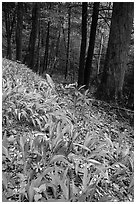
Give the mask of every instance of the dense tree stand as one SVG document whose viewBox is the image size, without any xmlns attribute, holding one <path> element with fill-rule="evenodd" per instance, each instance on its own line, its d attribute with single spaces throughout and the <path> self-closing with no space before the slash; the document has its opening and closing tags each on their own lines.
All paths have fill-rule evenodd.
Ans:
<svg viewBox="0 0 136 204">
<path fill-rule="evenodd" d="M 97 96 L 105 98 L 113 99 L 118 99 L 122 98 L 123 91 L 123 87 L 125 72 L 127 68 L 128 58 L 128 53 L 131 37 L 132 28 L 133 22 L 133 3 L 114 3 L 113 6 L 113 13 L 111 25 L 110 33 L 107 51 L 105 61 L 104 69 L 100 86 L 99 87 L 97 92 Z"/>
</svg>

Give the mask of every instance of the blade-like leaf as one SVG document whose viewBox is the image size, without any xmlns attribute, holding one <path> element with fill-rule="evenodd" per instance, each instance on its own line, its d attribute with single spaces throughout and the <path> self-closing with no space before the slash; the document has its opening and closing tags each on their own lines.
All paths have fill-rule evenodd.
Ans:
<svg viewBox="0 0 136 204">
<path fill-rule="evenodd" d="M 83 173 L 84 171 L 83 179 L 83 191 L 85 192 L 87 187 L 88 181 L 89 183 L 88 173 L 87 164 L 85 164 L 84 169 Z"/>
<path fill-rule="evenodd" d="M 49 74 L 46 74 L 46 77 L 47 81 L 52 88 L 54 89 L 55 87 L 54 83 Z"/>
<path fill-rule="evenodd" d="M 6 190 L 8 186 L 8 181 L 5 173 L 2 172 L 2 182 L 5 188 Z"/>
<path fill-rule="evenodd" d="M 91 152 L 91 150 L 85 146 L 77 143 L 72 143 L 75 145 L 79 146 L 83 149 L 88 151 Z"/>
<path fill-rule="evenodd" d="M 10 159 L 8 151 L 8 149 L 3 146 L 2 147 L 2 154 L 6 156 L 6 157 Z"/>
</svg>

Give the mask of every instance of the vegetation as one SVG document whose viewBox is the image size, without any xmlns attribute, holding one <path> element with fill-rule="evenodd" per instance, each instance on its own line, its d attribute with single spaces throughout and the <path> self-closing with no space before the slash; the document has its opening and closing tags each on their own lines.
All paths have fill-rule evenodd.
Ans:
<svg viewBox="0 0 136 204">
<path fill-rule="evenodd" d="M 47 73 L 53 77 L 59 77 L 66 83 L 73 83 L 78 80 L 78 87 L 85 85 L 86 89 L 91 89 L 100 100 L 115 100 L 122 106 L 133 109 L 134 89 L 129 80 L 133 81 L 133 57 L 134 59 L 133 50 L 134 45 L 133 38 L 133 20 L 134 6 L 133 2 L 124 3 L 126 2 L 117 3 L 105 2 L 89 3 L 65 2 L 61 3 L 55 2 L 50 2 L 34 3 L 28 2 L 24 3 L 12 2 L 3 2 L 2 7 L 3 22 L 2 26 L 3 30 L 3 57 L 14 60 L 18 60 L 24 63 L 35 72 L 43 76 Z"/>
<path fill-rule="evenodd" d="M 134 111 L 134 59 L 133 3 L 119 2 L 112 3 L 96 2 L 78 2 L 3 2 L 2 7 L 2 51 L 3 55 L 2 66 L 2 177 L 2 202 L 87 202 L 134 201 Z"/>
<path fill-rule="evenodd" d="M 55 84 L 49 75 L 46 75 L 46 80 L 40 77 L 23 65 L 4 59 L 3 64 L 3 140 L 3 201 L 18 201 L 22 202 L 27 201 L 31 202 L 44 201 L 111 201 L 133 201 L 133 176 L 134 172 L 133 155 L 133 129 L 129 124 L 130 113 L 128 113 L 128 121 L 122 122 L 117 113 L 104 103 L 91 99 L 87 90 L 83 95 L 78 89 L 75 84 L 66 85 L 65 87 L 61 84 Z"/>
</svg>

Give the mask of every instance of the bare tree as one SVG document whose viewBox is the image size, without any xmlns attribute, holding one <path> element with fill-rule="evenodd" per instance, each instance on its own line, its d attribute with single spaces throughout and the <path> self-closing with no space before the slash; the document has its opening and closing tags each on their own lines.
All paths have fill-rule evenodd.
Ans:
<svg viewBox="0 0 136 204">
<path fill-rule="evenodd" d="M 92 70 L 92 64 L 93 54 L 95 42 L 96 30 L 98 18 L 99 10 L 99 4 L 101 3 L 97 2 L 95 3 L 94 3 L 93 7 L 93 11 L 92 20 L 90 34 L 89 44 L 87 56 L 85 67 L 84 76 L 84 83 L 87 89 L 89 87 L 90 77 Z"/>
<path fill-rule="evenodd" d="M 16 34 L 16 60 L 20 60 L 21 62 L 22 56 L 22 38 L 23 22 L 23 6 L 24 8 L 23 2 L 18 2 L 17 5 L 17 19 Z"/>
<path fill-rule="evenodd" d="M 70 33 L 71 19 L 70 20 L 71 16 L 71 8 L 69 5 L 68 10 L 68 40 L 67 45 L 66 58 L 66 63 L 65 76 L 65 80 L 67 77 L 68 71 L 69 61 L 69 57 L 70 43 Z"/>
<path fill-rule="evenodd" d="M 78 86 L 83 85 L 84 83 L 84 74 L 85 58 L 86 52 L 87 36 L 87 2 L 83 2 L 82 5 L 82 38 L 81 42 L 80 55 L 79 65 L 78 76 Z"/>
<path fill-rule="evenodd" d="M 11 42 L 13 32 L 14 24 L 15 26 L 16 12 L 16 6 L 14 2 L 3 2 L 2 5 L 4 13 L 5 23 L 6 30 L 7 40 L 7 57 L 8 59 L 12 59 L 12 55 Z"/>
<path fill-rule="evenodd" d="M 34 69 L 35 57 L 35 50 L 36 42 L 38 31 L 38 26 L 39 10 L 39 3 L 34 3 L 32 11 L 32 28 L 31 30 L 29 43 L 28 52 L 26 55 L 25 59 L 24 60 L 31 69 Z"/>
<path fill-rule="evenodd" d="M 113 11 L 109 39 L 107 51 L 105 61 L 104 69 L 102 78 L 101 83 L 98 89 L 97 94 L 99 97 L 112 98 L 118 98 L 122 97 L 123 84 L 124 82 L 125 71 L 127 67 L 128 58 L 128 54 L 130 42 L 133 23 L 134 3 L 130 2 L 122 2 L 116 3 L 117 2 L 113 3 Z"/>
</svg>

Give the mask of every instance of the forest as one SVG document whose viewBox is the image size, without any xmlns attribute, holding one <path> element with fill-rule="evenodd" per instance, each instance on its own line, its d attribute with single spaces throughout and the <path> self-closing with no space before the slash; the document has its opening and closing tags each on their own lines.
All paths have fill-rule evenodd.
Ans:
<svg viewBox="0 0 136 204">
<path fill-rule="evenodd" d="M 134 202 L 134 2 L 128 2 L 7 2 L 2 2 L 2 9 L 2 202 L 9 202 L 127 202 Z"/>
</svg>

